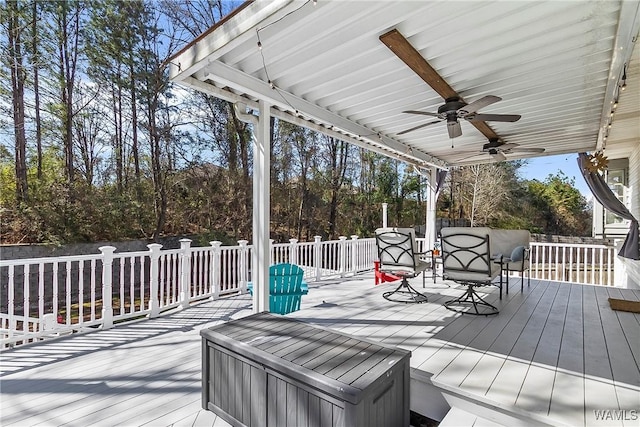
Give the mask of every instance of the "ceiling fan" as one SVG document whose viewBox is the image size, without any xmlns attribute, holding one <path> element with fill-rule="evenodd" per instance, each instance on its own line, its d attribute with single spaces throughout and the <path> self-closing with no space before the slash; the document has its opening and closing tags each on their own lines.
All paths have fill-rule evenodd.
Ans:
<svg viewBox="0 0 640 427">
<path fill-rule="evenodd" d="M 478 110 L 501 100 L 501 98 L 493 95 L 487 95 L 469 104 L 463 101 L 457 96 L 447 98 L 444 105 L 440 106 L 437 113 L 418 111 L 414 110 L 402 111 L 405 113 L 438 117 L 440 120 L 433 121 L 416 126 L 397 133 L 400 135 L 426 127 L 440 122 L 446 119 L 449 138 L 455 138 L 461 136 L 462 132 L 460 124 L 458 120 L 460 118 L 473 122 L 478 121 L 491 121 L 514 122 L 520 119 L 521 115 L 486 114 L 476 113 Z"/>
<path fill-rule="evenodd" d="M 504 143 L 497 139 L 491 139 L 488 143 L 484 144 L 482 151 L 476 151 L 464 152 L 464 154 L 470 154 L 459 161 L 461 161 L 481 155 L 488 154 L 497 162 L 503 161 L 507 159 L 507 154 L 518 152 L 523 153 L 541 153 L 545 151 L 545 148 L 531 147 L 522 147 L 518 144 L 510 143 Z"/>
<path fill-rule="evenodd" d="M 500 100 L 499 97 L 488 95 L 467 105 L 462 98 L 419 53 L 398 30 L 394 29 L 378 37 L 382 42 L 400 59 L 441 96 L 445 100 L 445 104 L 438 109 L 438 113 L 432 113 L 412 111 L 408 113 L 426 115 L 438 117 L 438 120 L 420 125 L 402 132 L 405 133 L 446 120 L 450 137 L 454 138 L 462 134 L 458 118 L 465 118 L 488 139 L 499 139 L 499 137 L 486 121 L 511 121 L 519 120 L 520 116 L 510 115 L 475 114 L 478 110 Z"/>
</svg>

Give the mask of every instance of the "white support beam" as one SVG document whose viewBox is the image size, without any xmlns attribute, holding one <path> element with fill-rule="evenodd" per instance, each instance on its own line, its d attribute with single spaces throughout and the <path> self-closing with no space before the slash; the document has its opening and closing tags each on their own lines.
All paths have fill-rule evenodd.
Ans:
<svg viewBox="0 0 640 427">
<path fill-rule="evenodd" d="M 253 152 L 253 244 L 252 269 L 254 273 L 252 280 L 254 284 L 253 309 L 255 313 L 269 311 L 269 277 L 270 255 L 270 152 L 271 148 L 270 115 L 270 105 L 265 101 L 259 101 L 259 115 Z"/>
<path fill-rule="evenodd" d="M 373 143 L 396 152 L 401 156 L 410 156 L 418 159 L 425 164 L 433 165 L 442 168 L 447 166 L 443 161 L 421 152 L 412 152 L 411 148 L 387 136 L 382 135 L 366 136 L 372 134 L 372 130 L 368 128 L 323 108 L 295 95 L 278 88 L 273 88 L 266 82 L 243 73 L 236 69 L 220 62 L 211 62 L 203 71 L 203 75 L 199 76 L 199 80 L 210 80 L 222 87 L 228 87 L 239 91 L 249 97 L 266 100 L 271 104 L 284 111 L 296 110 L 307 117 L 309 121 L 323 124 L 328 127 L 355 138 L 367 139 Z"/>
<path fill-rule="evenodd" d="M 437 183 L 437 177 L 438 173 L 436 168 L 430 168 L 429 170 L 427 188 L 428 188 L 426 218 L 426 223 L 425 234 L 427 249 L 433 249 L 437 237 L 436 232 L 436 213 L 437 195 L 436 191 Z"/>
<path fill-rule="evenodd" d="M 234 102 L 234 109 L 239 120 L 252 125 L 253 153 L 253 208 L 252 259 L 253 305 L 253 312 L 257 313 L 269 310 L 269 268 L 271 259 L 270 254 L 270 152 L 271 145 L 270 118 L 270 106 L 262 100 L 258 107 L 258 116 L 248 113 L 246 104 L 242 102 Z"/>
<path fill-rule="evenodd" d="M 273 117 L 310 129 L 380 154 L 400 160 L 422 168 L 429 166 L 435 166 L 441 169 L 448 169 L 447 163 L 439 159 L 429 156 L 428 157 L 432 162 L 419 157 L 417 152 L 406 153 L 407 147 L 402 145 L 403 151 L 394 150 L 389 147 L 384 145 L 369 137 L 363 137 L 357 138 L 353 136 L 300 117 L 294 115 L 286 111 L 283 111 L 272 106 L 270 110 Z M 179 83 L 180 85 L 194 89 L 233 103 L 239 102 L 244 103 L 250 108 L 257 111 L 259 103 L 226 89 L 221 88 L 207 82 L 202 81 L 193 77 L 188 77 Z M 376 133 L 370 129 L 366 128 L 369 135 Z"/>
</svg>

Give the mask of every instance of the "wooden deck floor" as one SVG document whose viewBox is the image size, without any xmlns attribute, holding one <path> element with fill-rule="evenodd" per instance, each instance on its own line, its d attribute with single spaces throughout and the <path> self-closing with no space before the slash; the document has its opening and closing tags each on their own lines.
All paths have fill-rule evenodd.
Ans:
<svg viewBox="0 0 640 427">
<path fill-rule="evenodd" d="M 411 350 L 412 375 L 450 394 L 452 401 L 477 406 L 479 411 L 492 408 L 494 413 L 515 415 L 534 423 L 554 425 L 638 425 L 637 412 L 640 408 L 640 315 L 610 310 L 607 297 L 640 300 L 640 294 L 636 291 L 535 281 L 520 294 L 518 281 L 512 282 L 510 295 L 499 302 L 496 288 L 487 288 L 488 298 L 500 307 L 500 315 L 488 317 L 463 316 L 444 309 L 442 301 L 462 293 L 462 288 L 427 282 L 428 303 L 415 305 L 391 303 L 381 297 L 382 291 L 396 285 L 387 284 L 374 288 L 372 274 L 351 280 L 338 281 L 320 287 L 311 283 L 309 294 L 303 300 L 303 309 L 290 316 L 313 323 Z M 250 314 L 250 297 L 240 296 L 202 303 L 191 308 L 155 319 L 117 326 L 113 329 L 66 337 L 0 353 L 0 425 L 44 425 L 228 425 L 200 407 L 200 329 Z M 601 410 L 605 421 L 596 420 L 595 410 Z M 415 279 L 415 286 L 421 289 L 422 279 Z"/>
</svg>

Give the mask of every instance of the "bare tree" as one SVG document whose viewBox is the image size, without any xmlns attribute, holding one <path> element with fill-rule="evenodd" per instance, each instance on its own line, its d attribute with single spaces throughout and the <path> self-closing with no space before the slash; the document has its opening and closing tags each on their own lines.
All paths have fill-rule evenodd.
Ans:
<svg viewBox="0 0 640 427">
<path fill-rule="evenodd" d="M 17 0 L 9 0 L 7 4 L 9 17 L 8 28 L 9 56 L 13 97 L 13 118 L 15 141 L 15 165 L 16 187 L 16 201 L 18 204 L 27 200 L 27 177 L 26 154 L 25 114 L 24 93 L 24 86 L 26 75 L 24 67 L 22 49 L 22 35 L 25 30 L 25 26 L 21 17 L 21 12 Z"/>
<path fill-rule="evenodd" d="M 499 207 L 507 196 L 509 191 L 509 187 L 505 185 L 506 173 L 505 169 L 498 164 L 482 164 L 465 167 L 460 169 L 460 181 L 463 183 L 460 189 L 460 194 L 464 203 L 466 213 L 468 214 L 472 226 L 483 226 L 488 224 L 490 220 L 497 218 L 499 214 Z"/>
<path fill-rule="evenodd" d="M 327 172 L 328 176 L 329 206 L 328 237 L 332 239 L 336 237 L 337 224 L 337 214 L 339 207 L 340 197 L 341 191 L 346 180 L 347 171 L 350 155 L 350 146 L 345 142 L 332 137 L 323 136 L 328 154 L 328 168 Z"/>
</svg>

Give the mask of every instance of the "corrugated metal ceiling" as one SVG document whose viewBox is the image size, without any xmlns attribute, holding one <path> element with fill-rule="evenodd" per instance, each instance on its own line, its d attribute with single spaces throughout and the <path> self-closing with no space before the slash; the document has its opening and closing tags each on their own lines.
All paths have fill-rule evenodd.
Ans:
<svg viewBox="0 0 640 427">
<path fill-rule="evenodd" d="M 477 163 L 492 160 L 488 154 L 469 157 L 481 151 L 487 139 L 467 121 L 461 120 L 463 136 L 450 140 L 444 122 L 401 135 L 401 131 L 434 119 L 403 113 L 407 109 L 435 112 L 445 101 L 380 41 L 379 36 L 396 28 L 467 103 L 488 95 L 497 95 L 503 100 L 482 109 L 480 113 L 519 114 L 523 117 L 516 123 L 487 122 L 504 142 L 545 149 L 543 156 L 596 150 L 608 103 L 614 95 L 618 77 L 638 30 L 638 2 L 598 1 L 398 1 L 308 1 L 256 1 L 176 57 L 182 68 L 173 70 L 173 78 L 186 84 L 197 80 L 232 92 L 250 100 L 267 99 L 277 108 L 343 133 L 352 142 L 363 142 L 416 158 L 430 160 L 430 155 L 449 164 Z M 529 153 L 512 153 L 508 159 L 524 157 Z M 266 91 L 269 79 L 277 88 Z"/>
</svg>

